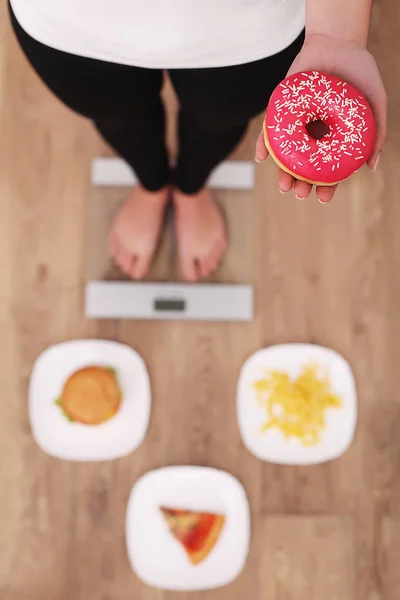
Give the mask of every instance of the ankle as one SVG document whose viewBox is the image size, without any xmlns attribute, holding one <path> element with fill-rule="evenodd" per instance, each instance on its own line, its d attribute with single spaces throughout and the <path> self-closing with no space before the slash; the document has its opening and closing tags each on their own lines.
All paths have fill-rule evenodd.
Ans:
<svg viewBox="0 0 400 600">
<path fill-rule="evenodd" d="M 193 194 L 187 194 L 183 192 L 177 188 L 173 188 L 172 195 L 174 203 L 179 205 L 182 204 L 188 205 L 192 204 L 196 204 L 201 201 L 202 202 L 204 201 L 205 197 L 209 195 L 208 187 L 204 187 L 200 189 L 200 190 Z"/>
<path fill-rule="evenodd" d="M 133 196 L 138 195 L 146 197 L 146 201 L 157 203 L 166 203 L 169 198 L 170 190 L 169 186 L 165 186 L 156 191 L 152 191 L 145 188 L 139 184 L 135 187 L 133 192 Z"/>
</svg>

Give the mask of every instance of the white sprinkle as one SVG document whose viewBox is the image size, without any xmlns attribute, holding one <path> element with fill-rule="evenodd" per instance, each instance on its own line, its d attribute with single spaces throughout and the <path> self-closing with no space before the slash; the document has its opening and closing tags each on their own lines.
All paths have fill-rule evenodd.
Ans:
<svg viewBox="0 0 400 600">
<path fill-rule="evenodd" d="M 280 84 L 282 89 L 280 96 L 274 103 L 274 118 L 277 125 L 268 127 L 275 130 L 275 135 L 283 130 L 287 134 L 272 138 L 279 141 L 282 154 L 287 156 L 295 152 L 306 155 L 309 162 L 318 172 L 322 169 L 318 166 L 321 160 L 326 165 L 330 164 L 332 169 L 340 169 L 340 158 L 344 155 L 352 156 L 359 155 L 355 160 L 362 160 L 364 152 L 361 147 L 367 147 L 363 139 L 363 134 L 368 130 L 365 119 L 366 109 L 361 98 L 357 99 L 347 97 L 348 91 L 345 83 L 339 82 L 333 84 L 324 76 L 315 71 L 305 74 L 297 75 L 295 79 L 287 79 Z M 325 121 L 331 116 L 332 104 L 335 108 L 336 114 L 336 125 L 324 140 L 311 140 L 305 131 L 304 120 L 308 122 L 317 119 Z M 320 104 L 317 112 L 314 108 L 316 103 Z M 299 166 L 304 165 L 298 161 Z"/>
</svg>

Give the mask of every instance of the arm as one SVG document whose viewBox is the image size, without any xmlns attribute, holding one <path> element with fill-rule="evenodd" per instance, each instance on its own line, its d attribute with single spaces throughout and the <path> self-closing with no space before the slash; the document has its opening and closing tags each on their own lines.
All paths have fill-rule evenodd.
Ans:
<svg viewBox="0 0 400 600">
<path fill-rule="evenodd" d="M 377 128 L 377 136 L 374 150 L 368 162 L 369 167 L 374 171 L 377 167 L 380 154 L 386 138 L 387 98 L 377 65 L 373 57 L 366 49 L 372 0 L 306 0 L 306 39 L 303 47 L 291 66 L 288 74 L 306 70 L 318 70 L 333 74 L 351 83 L 366 96 L 374 112 Z M 304 198 L 310 195 L 312 188 L 309 184 L 296 180 L 281 170 L 279 178 L 279 187 L 283 194 L 293 189 L 297 197 Z M 316 190 L 318 199 L 322 202 L 328 202 L 332 199 L 335 189 L 319 186 Z M 256 161 L 260 162 L 269 156 L 261 134 L 256 144 Z"/>
<path fill-rule="evenodd" d="M 306 30 L 307 36 L 317 34 L 321 34 L 366 46 L 368 34 L 372 0 L 306 0 Z"/>
</svg>

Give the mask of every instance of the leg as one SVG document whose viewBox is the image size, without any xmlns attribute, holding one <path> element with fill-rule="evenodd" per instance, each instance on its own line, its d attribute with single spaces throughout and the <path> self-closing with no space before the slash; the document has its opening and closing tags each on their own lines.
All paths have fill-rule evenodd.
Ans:
<svg viewBox="0 0 400 600">
<path fill-rule="evenodd" d="M 302 35 L 290 46 L 279 54 L 253 63 L 223 68 L 189 70 L 172 70 L 170 75 L 181 104 L 179 123 L 180 147 L 175 182 L 174 202 L 176 207 L 178 246 L 180 250 L 181 267 L 186 277 L 193 279 L 207 275 L 215 268 L 222 256 L 226 243 L 222 218 L 208 190 L 204 186 L 211 171 L 229 155 L 244 135 L 249 121 L 265 109 L 272 92 L 283 78 L 301 47 L 304 39 Z"/>
<path fill-rule="evenodd" d="M 160 95 L 162 83 L 162 71 L 142 69 L 76 56 L 47 47 L 30 37 L 21 27 L 11 12 L 12 24 L 19 42 L 29 61 L 42 80 L 61 101 L 74 111 L 92 120 L 106 141 L 132 166 L 143 186 L 150 190 L 154 191 L 167 184 L 169 175 L 167 155 L 164 142 L 164 113 Z"/>
<path fill-rule="evenodd" d="M 111 250 L 121 268 L 134 277 L 142 277 L 147 270 L 158 240 L 168 196 L 169 164 L 164 142 L 164 111 L 160 96 L 162 81 L 162 72 L 114 64 L 85 58 L 54 50 L 34 40 L 22 29 L 11 12 L 11 18 L 14 29 L 21 46 L 32 65 L 42 79 L 58 98 L 74 111 L 91 119 L 104 138 L 134 169 L 141 183 L 117 216 L 110 238 Z"/>
<path fill-rule="evenodd" d="M 243 136 L 251 119 L 265 110 L 272 92 L 284 77 L 303 43 L 304 38 L 302 34 L 291 46 L 276 55 L 252 63 L 222 68 L 171 71 L 170 75 L 181 104 L 179 120 L 180 149 L 176 175 L 176 186 L 185 194 L 194 194 L 203 187 L 211 171 L 232 152 Z"/>
</svg>

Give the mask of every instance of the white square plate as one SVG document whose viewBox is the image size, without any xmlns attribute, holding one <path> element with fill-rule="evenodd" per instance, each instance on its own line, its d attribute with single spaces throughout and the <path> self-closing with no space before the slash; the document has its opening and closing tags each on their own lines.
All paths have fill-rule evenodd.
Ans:
<svg viewBox="0 0 400 600">
<path fill-rule="evenodd" d="M 244 490 L 238 480 L 228 473 L 204 467 L 177 466 L 165 468 L 151 472 L 142 477 L 133 487 L 127 508 L 126 534 L 128 553 L 133 570 L 142 581 L 151 586 L 167 590 L 187 591 L 211 589 L 229 584 L 238 577 L 244 567 L 249 549 L 250 529 L 250 516 L 247 498 Z M 225 515 L 226 520 L 217 543 L 207 558 L 197 566 L 192 566 L 183 548 L 170 532 L 160 509 L 161 506 L 199 511 L 212 512 Z"/>
<path fill-rule="evenodd" d="M 151 395 L 149 378 L 143 359 L 130 347 L 116 342 L 103 340 L 77 340 L 59 344 L 49 348 L 40 355 L 34 366 L 31 378 L 29 394 L 29 409 L 31 426 L 35 440 L 42 449 L 51 456 L 67 460 L 80 461 L 99 461 L 115 459 L 131 453 L 141 444 L 147 431 L 151 410 Z M 91 365 L 108 366 L 115 368 L 118 380 L 123 396 L 121 406 L 118 412 L 109 422 L 96 426 L 91 426 L 68 422 L 55 402 L 61 393 L 65 382 L 71 374 L 83 367 Z"/>
<path fill-rule="evenodd" d="M 357 401 L 356 388 L 351 368 L 341 355 L 330 349 L 308 344 L 289 344 L 270 347 L 259 351 L 249 358 L 242 368 L 238 383 L 237 396 L 237 411 L 239 426 L 244 443 L 248 450 L 262 460 L 278 464 L 301 465 L 320 463 L 337 458 L 348 449 L 353 439 L 357 420 Z M 342 397 L 343 407 L 336 409 L 328 409 L 326 413 L 326 428 L 322 433 L 320 443 L 314 446 L 305 447 L 298 439 L 293 438 L 288 440 L 276 428 L 261 433 L 261 426 L 266 420 L 266 411 L 258 404 L 253 386 L 254 382 L 262 376 L 263 371 L 271 369 L 283 370 L 293 377 L 298 376 L 303 366 L 311 362 L 328 369 L 333 392 Z"/>
</svg>

